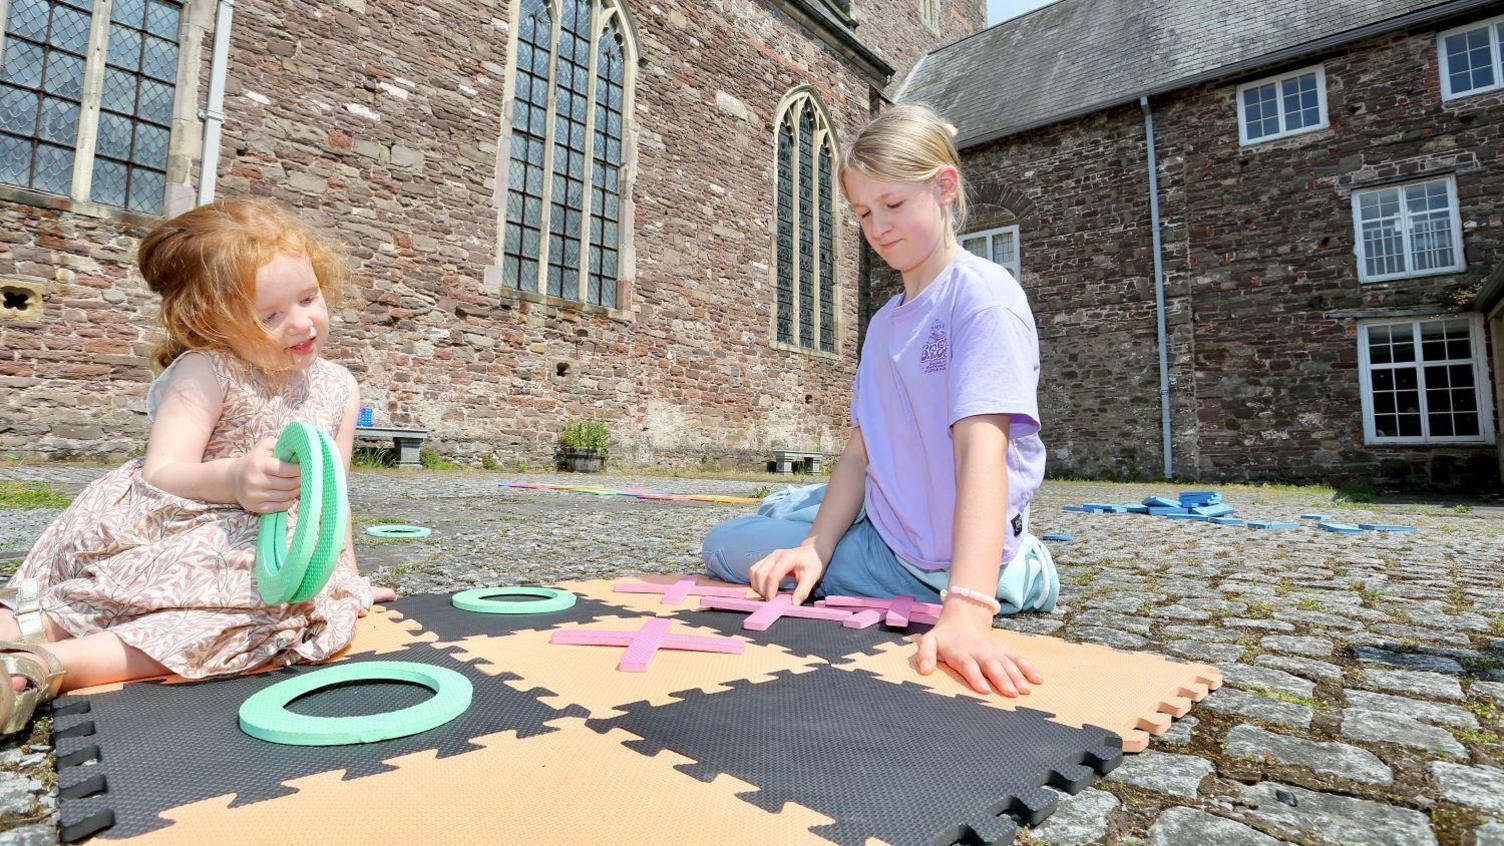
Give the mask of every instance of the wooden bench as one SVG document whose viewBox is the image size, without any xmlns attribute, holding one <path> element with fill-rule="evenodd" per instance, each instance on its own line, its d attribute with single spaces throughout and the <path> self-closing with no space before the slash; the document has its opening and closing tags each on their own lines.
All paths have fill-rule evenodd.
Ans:
<svg viewBox="0 0 1504 846">
<path fill-rule="evenodd" d="M 789 474 L 794 472 L 794 464 L 798 463 L 802 472 L 819 475 L 822 471 L 823 453 L 791 450 L 773 450 L 773 456 L 774 472 L 781 474 Z"/>
<path fill-rule="evenodd" d="M 357 438 L 381 440 L 389 439 L 393 441 L 398 460 L 396 465 L 400 468 L 421 468 L 420 451 L 422 442 L 427 438 L 428 432 L 424 429 L 412 429 L 366 426 L 357 426 L 355 432 Z"/>
</svg>

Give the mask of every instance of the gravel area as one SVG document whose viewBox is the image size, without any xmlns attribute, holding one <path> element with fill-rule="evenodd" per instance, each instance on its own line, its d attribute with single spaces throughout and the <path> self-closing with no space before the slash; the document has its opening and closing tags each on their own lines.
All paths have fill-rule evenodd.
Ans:
<svg viewBox="0 0 1504 846">
<path fill-rule="evenodd" d="M 1224 498 L 1243 518 L 1303 523 L 1297 530 L 1262 530 L 1147 517 L 1064 512 L 1062 506 L 1087 502 L 1136 502 L 1148 494 L 1175 495 L 1174 486 L 1051 481 L 1034 503 L 1032 531 L 1069 533 L 1074 540 L 1051 544 L 1063 585 L 1056 613 L 1003 620 L 1001 626 L 1207 660 L 1222 666 L 1229 683 L 1111 777 L 1065 803 L 1051 820 L 1019 838 L 1037 844 L 1445 844 L 1504 843 L 1504 510 L 1495 503 L 1345 503 L 1315 488 L 1221 486 Z M 459 471 L 357 471 L 350 482 L 356 523 L 413 522 L 434 529 L 422 542 L 357 537 L 358 561 L 374 581 L 407 593 L 636 573 L 698 570 L 700 539 L 715 522 L 751 511 L 748 505 L 652 501 L 500 487 L 506 481 L 580 483 L 578 476 Z M 0 845 L 55 843 L 50 723 L 43 717 L 29 736 L 0 744 Z M 648 487 L 678 492 L 747 495 L 774 483 L 766 477 L 738 479 L 605 474 L 586 480 L 609 488 Z M 0 517 L 0 563 L 8 572 L 57 512 L 13 509 Z M 45 480 L 73 492 L 108 468 L 85 465 L 0 466 L 0 480 Z M 1346 535 L 1319 531 L 1299 516 L 1314 510 L 1343 523 L 1397 523 L 1419 527 L 1416 533 Z"/>
</svg>

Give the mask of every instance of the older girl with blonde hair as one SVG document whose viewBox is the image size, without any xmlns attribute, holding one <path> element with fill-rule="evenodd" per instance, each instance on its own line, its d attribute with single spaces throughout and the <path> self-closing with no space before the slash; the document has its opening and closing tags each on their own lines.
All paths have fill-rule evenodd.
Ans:
<svg viewBox="0 0 1504 846">
<path fill-rule="evenodd" d="M 148 289 L 160 296 L 166 339 L 153 356 L 160 373 L 147 390 L 146 407 L 151 427 L 146 453 L 91 483 L 39 538 L 0 598 L 0 657 L 12 678 L 0 688 L 0 735 L 22 729 L 37 705 L 68 689 L 171 673 L 195 679 L 250 670 L 269 664 L 324 661 L 351 642 L 357 618 L 371 606 L 374 589 L 357 571 L 349 536 L 335 572 L 322 592 L 306 602 L 266 606 L 258 596 L 254 559 L 259 515 L 290 509 L 299 497 L 298 467 L 274 458 L 273 441 L 291 421 L 304 421 L 332 433 L 348 464 L 359 403 L 356 382 L 348 370 L 320 356 L 329 341 L 329 302 L 338 296 L 344 264 L 333 245 L 277 204 L 255 200 L 220 200 L 159 224 L 141 241 L 137 260 Z M 376 600 L 391 598 L 391 591 L 376 591 Z"/>
<path fill-rule="evenodd" d="M 916 638 L 918 670 L 929 674 L 942 661 L 979 692 L 1017 696 L 1043 680 L 1032 666 L 988 635 L 995 614 L 1052 609 L 1059 582 L 1048 550 L 1027 531 L 1028 503 L 1042 481 L 1045 457 L 1037 405 L 1038 341 L 1032 313 L 1021 285 L 1003 268 L 960 248 L 956 235 L 966 217 L 966 198 L 951 126 L 924 105 L 896 105 L 870 121 L 844 150 L 838 173 L 843 192 L 872 249 L 903 278 L 903 288 L 869 322 L 851 402 L 852 434 L 828 485 L 786 489 L 765 499 L 758 514 L 725 522 L 710 530 L 703 549 L 710 575 L 749 585 L 769 599 L 788 582 L 798 603 L 812 596 L 844 594 L 877 597 L 907 595 L 944 604 L 937 625 Z"/>
</svg>

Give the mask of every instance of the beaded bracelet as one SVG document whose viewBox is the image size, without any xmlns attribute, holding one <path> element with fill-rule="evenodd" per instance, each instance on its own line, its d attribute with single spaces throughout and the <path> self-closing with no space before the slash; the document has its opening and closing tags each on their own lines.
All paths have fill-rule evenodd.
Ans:
<svg viewBox="0 0 1504 846">
<path fill-rule="evenodd" d="M 941 602 L 945 602 L 948 596 L 954 595 L 989 607 L 994 615 L 1001 613 L 1001 603 L 993 597 L 972 589 L 961 587 L 952 587 L 941 590 Z"/>
</svg>

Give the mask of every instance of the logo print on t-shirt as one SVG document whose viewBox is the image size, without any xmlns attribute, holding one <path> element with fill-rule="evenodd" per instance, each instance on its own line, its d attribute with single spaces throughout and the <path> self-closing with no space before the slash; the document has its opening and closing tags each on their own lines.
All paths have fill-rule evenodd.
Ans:
<svg viewBox="0 0 1504 846">
<path fill-rule="evenodd" d="M 944 322 L 936 320 L 931 327 L 929 336 L 921 352 L 920 361 L 922 371 L 926 373 L 933 373 L 945 370 L 948 364 L 949 348 Z"/>
</svg>

